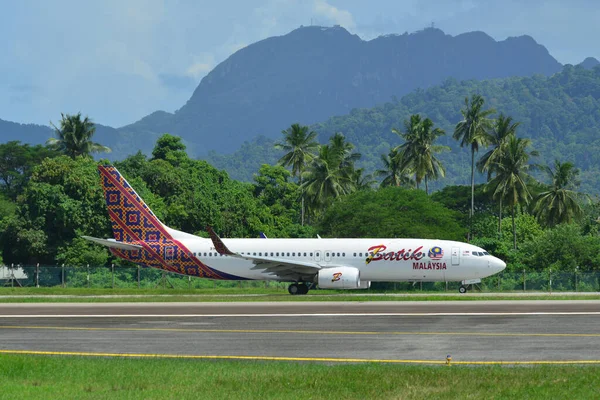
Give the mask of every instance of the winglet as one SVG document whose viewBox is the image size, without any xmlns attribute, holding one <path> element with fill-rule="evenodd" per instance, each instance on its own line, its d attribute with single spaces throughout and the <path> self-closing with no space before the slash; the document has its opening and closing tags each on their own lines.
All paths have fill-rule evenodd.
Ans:
<svg viewBox="0 0 600 400">
<path fill-rule="evenodd" d="M 232 256 L 236 256 L 237 254 L 233 252 L 231 252 L 223 242 L 219 236 L 215 233 L 211 226 L 207 226 L 206 228 L 212 241 L 216 251 L 221 254 L 226 255 Z"/>
</svg>

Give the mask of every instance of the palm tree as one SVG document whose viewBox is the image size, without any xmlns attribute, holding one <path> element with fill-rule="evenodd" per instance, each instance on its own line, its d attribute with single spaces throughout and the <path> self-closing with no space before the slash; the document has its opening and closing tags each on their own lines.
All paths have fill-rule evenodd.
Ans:
<svg viewBox="0 0 600 400">
<path fill-rule="evenodd" d="M 377 181 L 372 174 L 365 174 L 364 168 L 359 168 L 354 170 L 353 183 L 357 191 L 369 190 L 373 189 L 373 186 L 376 185 Z"/>
<path fill-rule="evenodd" d="M 353 192 L 356 188 L 357 177 L 354 162 L 361 157 L 360 153 L 353 152 L 354 146 L 350 143 L 345 141 L 344 137 L 341 133 L 337 133 L 331 137 L 329 143 L 320 147 L 318 156 L 313 160 L 303 175 L 304 179 L 303 188 L 309 196 L 311 206 L 314 208 L 322 208 L 331 200 Z"/>
<path fill-rule="evenodd" d="M 487 133 L 487 143 L 493 147 L 483 155 L 476 164 L 479 172 L 487 172 L 487 179 L 490 180 L 494 171 L 494 166 L 496 162 L 502 155 L 502 148 L 507 138 L 511 135 L 516 135 L 516 130 L 520 123 L 518 122 L 512 123 L 512 117 L 507 117 L 501 113 L 494 123 L 491 131 Z M 501 235 L 502 205 L 503 197 L 499 196 L 498 232 Z"/>
<path fill-rule="evenodd" d="M 534 212 L 539 221 L 546 226 L 552 227 L 561 223 L 569 223 L 583 215 L 583 210 L 578 200 L 582 196 L 573 190 L 580 184 L 577 178 L 579 171 L 572 162 L 567 162 L 562 163 L 555 159 L 554 170 L 547 166 L 541 167 L 544 172 L 550 177 L 551 183 L 548 189 L 537 196 Z"/>
<path fill-rule="evenodd" d="M 286 152 L 278 161 L 278 165 L 288 166 L 292 166 L 292 175 L 299 178 L 299 185 L 302 188 L 302 176 L 307 164 L 311 162 L 315 157 L 315 153 L 320 146 L 316 140 L 317 133 L 313 131 L 309 131 L 308 127 L 293 123 L 289 129 L 281 131 L 284 136 L 283 141 L 275 144 L 275 148 Z M 302 190 L 301 197 L 301 224 L 304 225 L 304 216 L 305 212 L 304 201 L 304 191 Z"/>
<path fill-rule="evenodd" d="M 428 195 L 428 180 L 445 176 L 445 171 L 442 164 L 434 155 L 442 151 L 447 147 L 432 144 L 438 137 L 444 135 L 444 131 L 438 128 L 433 128 L 433 122 L 428 118 L 422 121 L 418 115 L 412 115 L 409 121 L 405 121 L 406 132 L 399 132 L 393 129 L 392 131 L 405 139 L 405 143 L 398 147 L 399 155 L 401 162 L 400 167 L 405 170 L 411 170 L 415 175 L 415 181 L 418 186 L 424 179 L 426 192 Z"/>
<path fill-rule="evenodd" d="M 493 122 L 487 117 L 496 111 L 492 109 L 482 110 L 484 99 L 479 95 L 473 95 L 470 102 L 468 98 L 465 98 L 465 108 L 461 110 L 463 118 L 456 126 L 453 136 L 454 140 L 460 140 L 461 147 L 471 146 L 471 202 L 469 236 L 469 241 L 471 236 L 472 226 L 472 220 L 474 212 L 474 185 L 475 157 L 475 152 L 478 152 L 479 147 L 487 144 L 487 133 Z"/>
<path fill-rule="evenodd" d="M 402 168 L 403 161 L 401 159 L 398 149 L 392 149 L 388 155 L 381 155 L 381 159 L 385 168 L 376 171 L 376 175 L 384 178 L 380 185 L 381 187 L 392 186 L 408 186 L 412 187 L 414 185 L 414 181 L 409 177 L 407 170 Z"/>
<path fill-rule="evenodd" d="M 402 146 L 404 146 L 408 143 L 413 143 L 417 141 L 419 136 L 419 131 L 421 128 L 422 121 L 419 114 L 412 114 L 409 119 L 404 121 L 405 131 L 403 132 L 392 127 L 392 133 L 394 133 L 404 140 L 404 144 L 391 149 L 396 152 L 397 162 L 400 162 L 399 168 L 411 173 L 416 173 L 409 166 L 413 163 L 406 158 L 410 157 Z M 417 189 L 419 188 L 420 180 L 415 180 Z"/>
<path fill-rule="evenodd" d="M 505 144 L 502 147 L 502 154 L 496 160 L 493 167 L 496 175 L 488 184 L 488 190 L 493 190 L 493 197 L 497 199 L 502 199 L 511 207 L 512 217 L 513 239 L 514 250 L 516 247 L 515 209 L 518 204 L 528 204 L 531 197 L 526 181 L 530 177 L 527 172 L 529 168 L 528 162 L 529 158 L 533 154 L 527 151 L 527 147 L 531 144 L 531 140 L 518 138 L 513 133 L 506 138 Z"/>
<path fill-rule="evenodd" d="M 361 158 L 361 154 L 353 151 L 355 146 L 351 143 L 346 141 L 345 136 L 341 133 L 337 132 L 330 139 L 330 145 L 332 152 L 331 154 L 337 157 L 338 162 L 340 168 L 344 169 L 348 168 L 353 169 L 354 167 L 354 163 Z"/>
<path fill-rule="evenodd" d="M 82 121 L 80 112 L 75 115 L 68 115 L 61 114 L 60 128 L 56 127 L 51 121 L 50 124 L 54 129 L 57 137 L 48 139 L 46 143 L 50 149 L 60 152 L 74 158 L 78 156 L 88 156 L 92 153 L 101 152 L 111 152 L 111 149 L 98 143 L 92 142 L 92 137 L 96 131 L 93 122 L 86 116 Z"/>
</svg>

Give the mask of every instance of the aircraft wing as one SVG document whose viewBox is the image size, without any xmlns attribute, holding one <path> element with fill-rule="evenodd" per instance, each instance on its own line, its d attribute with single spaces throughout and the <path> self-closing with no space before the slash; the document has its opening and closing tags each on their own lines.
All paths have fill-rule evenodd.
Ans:
<svg viewBox="0 0 600 400">
<path fill-rule="evenodd" d="M 284 280 L 294 280 L 307 277 L 312 278 L 322 268 L 316 263 L 307 261 L 293 260 L 281 258 L 254 256 L 232 252 L 227 247 L 210 226 L 207 229 L 216 251 L 221 254 L 237 258 L 245 259 L 253 262 L 254 266 L 251 270 L 262 270 L 266 273 L 274 275 Z"/>
<path fill-rule="evenodd" d="M 144 248 L 139 245 L 121 242 L 117 241 L 114 239 L 103 239 L 87 236 L 81 236 L 83 238 L 90 241 L 110 248 L 114 248 L 122 250 L 138 250 Z"/>
</svg>

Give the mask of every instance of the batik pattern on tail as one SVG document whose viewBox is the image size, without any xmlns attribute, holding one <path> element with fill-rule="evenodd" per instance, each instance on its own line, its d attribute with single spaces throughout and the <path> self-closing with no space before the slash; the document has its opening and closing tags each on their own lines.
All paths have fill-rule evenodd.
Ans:
<svg viewBox="0 0 600 400">
<path fill-rule="evenodd" d="M 114 166 L 100 166 L 98 167 L 115 240 L 142 245 L 144 250 L 131 251 L 111 249 L 115 255 L 140 265 L 161 269 L 181 274 L 213 279 L 226 279 L 239 280 L 243 278 L 221 272 L 207 266 L 198 259 L 183 245 L 169 234 L 163 225 L 122 176 Z"/>
</svg>

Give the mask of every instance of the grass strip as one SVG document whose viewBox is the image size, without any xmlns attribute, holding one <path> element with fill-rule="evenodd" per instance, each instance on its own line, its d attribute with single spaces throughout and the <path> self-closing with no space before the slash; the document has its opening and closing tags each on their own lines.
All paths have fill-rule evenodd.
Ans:
<svg viewBox="0 0 600 400">
<path fill-rule="evenodd" d="M 98 399 L 162 399 L 166 398 L 189 399 L 273 399 L 303 397 L 314 399 L 418 399 L 479 398 L 493 399 L 600 398 L 600 390 L 597 384 L 598 367 L 580 366 L 491 367 L 390 365 L 384 364 L 324 364 L 289 362 L 226 361 L 219 360 L 207 361 L 175 359 L 131 359 L 66 357 L 60 356 L 0 355 L 1 398 L 21 398 L 36 399 L 59 398 Z"/>
<path fill-rule="evenodd" d="M 259 289 L 241 289 L 237 288 L 193 290 L 183 289 L 160 290 L 154 289 L 96 289 L 74 288 L 0 288 L 0 303 L 55 303 L 72 302 L 89 303 L 103 302 L 107 303 L 116 302 L 231 302 L 235 301 L 254 302 L 274 301 L 289 302 L 334 301 L 344 302 L 387 301 L 468 301 L 495 300 L 600 300 L 600 293 L 565 293 L 555 292 L 551 294 L 542 292 L 536 293 L 471 293 L 464 295 L 441 292 L 426 293 L 380 293 L 374 292 L 364 293 L 324 290 L 315 290 L 304 296 L 292 296 L 279 290 Z"/>
</svg>

